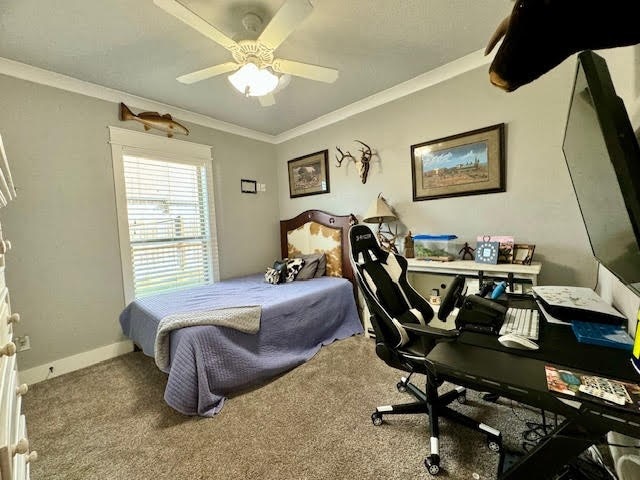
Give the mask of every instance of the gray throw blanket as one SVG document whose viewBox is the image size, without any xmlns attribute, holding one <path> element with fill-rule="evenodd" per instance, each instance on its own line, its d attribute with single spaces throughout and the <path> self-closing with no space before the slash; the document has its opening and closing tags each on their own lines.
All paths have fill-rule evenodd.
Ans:
<svg viewBox="0 0 640 480">
<path fill-rule="evenodd" d="M 214 325 L 232 328 L 248 334 L 256 334 L 260 329 L 261 306 L 255 306 L 233 307 L 168 315 L 161 320 L 158 326 L 155 342 L 155 362 L 160 369 L 164 371 L 170 366 L 170 332 L 179 328 L 202 325 Z"/>
</svg>

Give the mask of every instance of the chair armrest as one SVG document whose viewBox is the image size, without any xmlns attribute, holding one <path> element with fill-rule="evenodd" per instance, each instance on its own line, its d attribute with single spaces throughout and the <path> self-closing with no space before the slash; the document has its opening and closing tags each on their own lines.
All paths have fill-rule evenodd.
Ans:
<svg viewBox="0 0 640 480">
<path fill-rule="evenodd" d="M 420 336 L 426 336 L 438 338 L 443 339 L 452 339 L 458 337 L 460 333 L 460 331 L 456 329 L 452 330 L 448 330 L 437 328 L 432 327 L 427 325 L 413 324 L 402 324 L 404 329 Z"/>
</svg>

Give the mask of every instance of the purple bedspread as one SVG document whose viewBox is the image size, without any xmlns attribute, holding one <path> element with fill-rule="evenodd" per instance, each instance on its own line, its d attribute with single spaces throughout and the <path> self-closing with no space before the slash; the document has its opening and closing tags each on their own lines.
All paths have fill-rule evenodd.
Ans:
<svg viewBox="0 0 640 480">
<path fill-rule="evenodd" d="M 193 326 L 171 332 L 169 377 L 165 392 L 165 401 L 177 411 L 189 415 L 212 416 L 221 410 L 226 396 L 289 370 L 305 362 L 315 355 L 322 345 L 364 332 L 357 313 L 351 282 L 341 278 L 327 277 L 278 285 L 265 284 L 263 275 L 252 275 L 223 281 L 215 284 L 143 298 L 133 302 L 121 313 L 120 322 L 124 333 L 143 349 L 144 354 L 154 356 L 154 341 L 159 321 L 166 316 L 179 312 L 200 311 L 233 306 L 262 305 L 260 331 L 256 334 L 247 334 L 231 328 L 216 326 Z"/>
</svg>

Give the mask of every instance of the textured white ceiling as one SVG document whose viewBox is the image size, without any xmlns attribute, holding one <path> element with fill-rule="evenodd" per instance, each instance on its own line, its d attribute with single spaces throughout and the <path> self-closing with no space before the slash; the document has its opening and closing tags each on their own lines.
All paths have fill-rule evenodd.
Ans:
<svg viewBox="0 0 640 480">
<path fill-rule="evenodd" d="M 279 57 L 336 68 L 341 75 L 333 85 L 294 77 L 285 89 L 276 94 L 277 105 L 262 108 L 256 99 L 246 98 L 233 89 L 224 75 L 190 85 L 182 85 L 174 79 L 185 73 L 232 60 L 230 53 L 155 6 L 151 0 L 0 0 L 0 56 L 27 64 L 185 109 L 268 134 L 278 134 L 424 73 L 484 47 L 496 26 L 512 7 L 510 0 L 314 0 L 315 9 L 275 52 Z M 268 22 L 284 0 L 181 0 L 183 4 L 231 37 L 245 39 L 241 19 L 246 12 L 256 12 Z"/>
</svg>

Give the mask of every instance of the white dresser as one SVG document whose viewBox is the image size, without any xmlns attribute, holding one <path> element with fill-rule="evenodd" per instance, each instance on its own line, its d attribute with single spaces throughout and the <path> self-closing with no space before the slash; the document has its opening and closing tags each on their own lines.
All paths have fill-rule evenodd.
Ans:
<svg viewBox="0 0 640 480">
<path fill-rule="evenodd" d="M 5 258 L 9 253 L 11 246 L 9 241 L 4 240 L 0 225 L 0 480 L 23 480 L 29 478 L 29 463 L 37 458 L 37 453 L 30 450 L 27 434 L 25 417 L 22 413 L 22 396 L 28 392 L 27 384 L 19 384 L 17 368 L 16 346 L 13 342 L 13 325 L 21 320 L 19 314 L 12 312 L 9 292 L 5 279 Z M 4 147 L 0 135 L 0 207 L 5 207 L 16 195 L 7 160 Z"/>
</svg>

